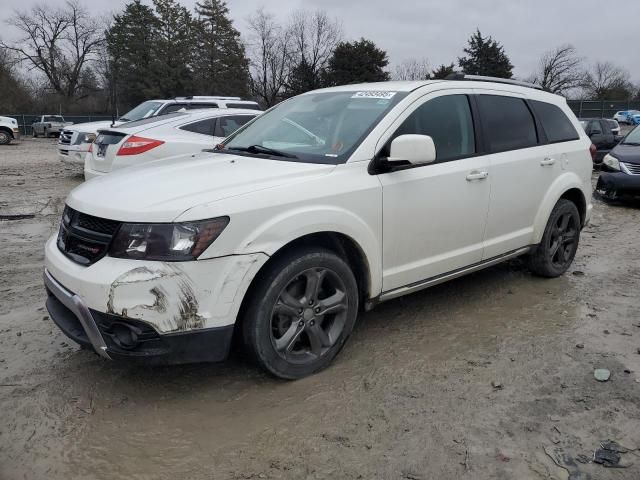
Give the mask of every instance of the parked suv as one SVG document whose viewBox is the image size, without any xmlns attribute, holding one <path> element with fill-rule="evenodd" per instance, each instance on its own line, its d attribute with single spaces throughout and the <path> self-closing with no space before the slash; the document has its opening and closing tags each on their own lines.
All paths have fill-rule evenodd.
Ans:
<svg viewBox="0 0 640 480">
<path fill-rule="evenodd" d="M 136 121 L 184 110 L 196 110 L 210 108 L 238 108 L 256 110 L 261 111 L 260 107 L 256 101 L 243 100 L 239 97 L 205 96 L 189 96 L 163 100 L 150 100 L 142 103 L 120 117 L 115 122 L 107 121 L 82 123 L 66 129 L 61 133 L 58 146 L 58 156 L 61 161 L 73 164 L 84 165 L 85 157 L 91 144 L 95 140 L 98 130 L 120 125 L 124 123 Z"/>
<path fill-rule="evenodd" d="M 216 150 L 119 171 L 78 186 L 67 198 L 59 232 L 46 243 L 45 276 L 50 316 L 70 338 L 107 358 L 169 363 L 223 360 L 227 356 L 234 334 L 260 365 L 278 377 L 297 379 L 326 367 L 346 342 L 360 312 L 386 301 L 521 255 L 535 274 L 545 277 L 561 276 L 573 262 L 582 228 L 591 216 L 591 142 L 562 97 L 514 84 L 464 79 L 456 81 L 389 82 L 343 86 L 309 92 L 283 102 L 230 135 Z"/>
<path fill-rule="evenodd" d="M 623 137 L 619 135 L 620 129 L 618 125 L 617 130 L 618 133 L 615 133 L 615 126 L 609 122 L 614 122 L 608 119 L 590 118 L 580 119 L 580 123 L 596 148 L 596 153 L 594 159 L 594 164 L 601 164 L 604 157 L 612 149 L 621 141 Z"/>
</svg>

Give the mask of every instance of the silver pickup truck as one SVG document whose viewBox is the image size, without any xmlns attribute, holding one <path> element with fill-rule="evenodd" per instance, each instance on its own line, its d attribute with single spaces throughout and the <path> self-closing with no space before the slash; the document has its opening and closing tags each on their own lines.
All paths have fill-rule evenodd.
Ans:
<svg viewBox="0 0 640 480">
<path fill-rule="evenodd" d="M 53 135 L 59 135 L 60 133 L 65 127 L 73 124 L 73 122 L 65 122 L 63 116 L 59 115 L 42 115 L 40 119 L 35 121 L 32 125 L 33 136 L 37 137 L 40 135 L 47 137 Z"/>
</svg>

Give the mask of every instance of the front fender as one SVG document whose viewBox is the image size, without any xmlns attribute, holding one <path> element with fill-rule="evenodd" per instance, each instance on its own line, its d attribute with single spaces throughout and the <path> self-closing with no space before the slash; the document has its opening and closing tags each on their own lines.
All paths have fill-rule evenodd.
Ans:
<svg viewBox="0 0 640 480">
<path fill-rule="evenodd" d="M 372 297 L 378 295 L 382 288 L 382 271 L 381 246 L 378 241 L 379 236 L 369 224 L 353 212 L 334 206 L 305 206 L 268 218 L 254 229 L 238 243 L 238 254 L 257 252 L 263 252 L 271 256 L 288 244 L 295 240 L 307 235 L 323 232 L 333 232 L 345 235 L 354 241 L 362 252 L 370 273 L 370 293 Z"/>
<path fill-rule="evenodd" d="M 542 239 L 550 214 L 556 204 L 565 192 L 575 188 L 581 191 L 586 203 L 588 212 L 590 207 L 588 199 L 590 198 L 590 192 L 585 192 L 584 187 L 584 183 L 580 177 L 574 172 L 566 172 L 556 179 L 549 188 L 539 208 L 535 218 L 534 227 L 534 235 L 533 239 L 535 244 L 539 243 Z"/>
</svg>

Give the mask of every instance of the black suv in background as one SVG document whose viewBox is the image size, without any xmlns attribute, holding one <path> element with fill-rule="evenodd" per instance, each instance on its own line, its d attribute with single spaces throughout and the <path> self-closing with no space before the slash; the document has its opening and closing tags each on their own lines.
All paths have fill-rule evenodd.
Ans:
<svg viewBox="0 0 640 480">
<path fill-rule="evenodd" d="M 596 146 L 597 152 L 593 162 L 601 165 L 604 156 L 620 142 L 623 137 L 619 135 L 620 131 L 619 126 L 615 121 L 607 119 L 593 118 L 579 119 L 582 126 L 594 145 Z"/>
</svg>

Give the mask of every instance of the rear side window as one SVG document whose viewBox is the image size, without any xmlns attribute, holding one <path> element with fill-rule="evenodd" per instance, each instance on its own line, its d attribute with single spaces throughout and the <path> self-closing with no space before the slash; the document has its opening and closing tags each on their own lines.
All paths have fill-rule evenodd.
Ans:
<svg viewBox="0 0 640 480">
<path fill-rule="evenodd" d="M 219 117 L 217 127 L 215 131 L 215 136 L 226 137 L 255 117 L 248 115 L 242 116 L 229 116 Z"/>
<path fill-rule="evenodd" d="M 260 106 L 256 103 L 233 103 L 227 102 L 226 105 L 227 108 L 239 108 L 255 110 L 261 110 Z"/>
<path fill-rule="evenodd" d="M 218 104 L 216 103 L 189 103 L 187 107 L 189 110 L 204 109 L 218 108 Z"/>
<path fill-rule="evenodd" d="M 406 134 L 419 134 L 432 136 L 436 149 L 436 160 L 440 162 L 467 157 L 476 153 L 474 127 L 468 97 L 464 95 L 447 95 L 432 99 L 417 108 L 403 123 L 394 134 L 393 138 Z"/>
<path fill-rule="evenodd" d="M 494 95 L 478 95 L 478 99 L 483 127 L 488 142 L 489 150 L 494 153 L 530 147 L 537 145 L 537 134 L 534 119 L 525 101 L 519 98 Z"/>
<path fill-rule="evenodd" d="M 603 134 L 603 129 L 602 131 L 601 125 L 599 121 L 591 121 L 589 127 L 589 133 L 592 134 Z"/>
<path fill-rule="evenodd" d="M 555 143 L 569 141 L 578 140 L 579 136 L 571 122 L 560 108 L 555 105 L 549 103 L 538 101 L 530 101 L 539 119 L 546 134 L 547 138 L 550 143 Z"/>
<path fill-rule="evenodd" d="M 215 124 L 215 118 L 203 120 L 179 127 L 180 129 L 195 133 L 211 136 L 213 136 L 214 132 Z"/>
<path fill-rule="evenodd" d="M 166 106 L 165 107 L 165 108 L 161 110 L 160 115 L 165 115 L 169 113 L 176 112 L 182 109 L 187 109 L 187 104 L 181 104 L 175 103 L 177 104 L 170 104 Z"/>
</svg>

